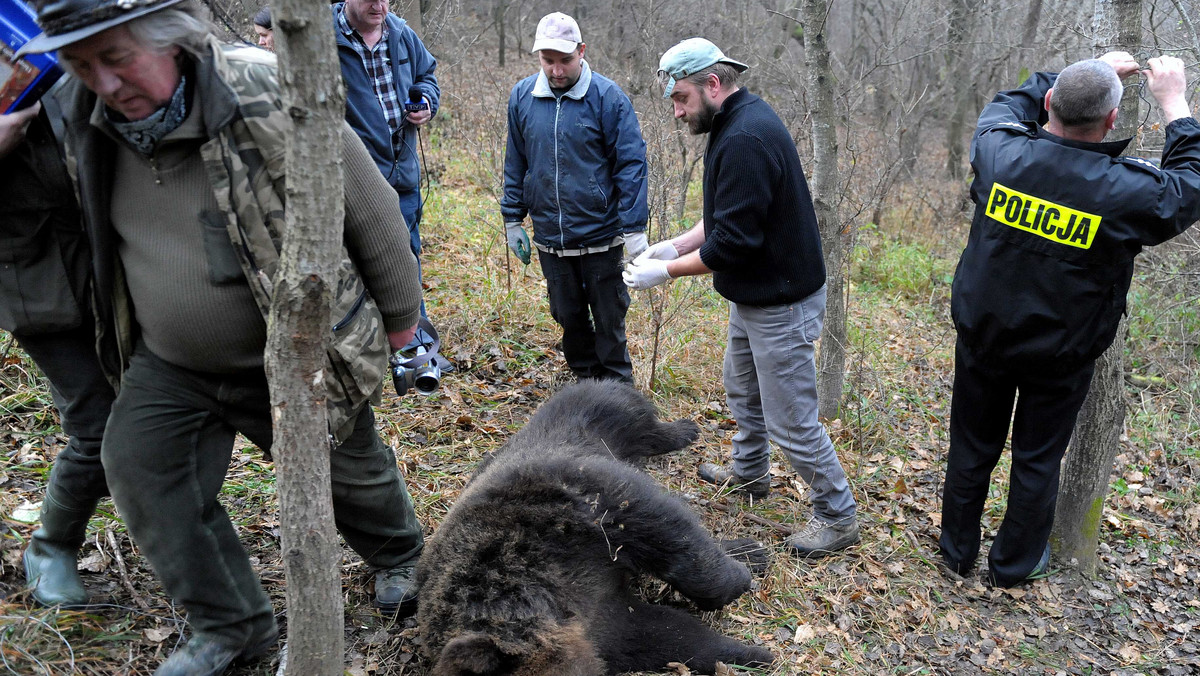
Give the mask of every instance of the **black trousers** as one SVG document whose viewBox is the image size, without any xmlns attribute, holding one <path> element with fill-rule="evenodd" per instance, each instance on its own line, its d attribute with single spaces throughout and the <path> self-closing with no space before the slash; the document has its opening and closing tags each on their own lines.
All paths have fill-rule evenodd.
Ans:
<svg viewBox="0 0 1200 676">
<path fill-rule="evenodd" d="M 89 317 L 80 327 L 69 331 L 41 334 L 16 334 L 17 341 L 49 380 L 52 397 L 60 414 L 62 428 L 69 439 L 54 461 L 47 490 L 59 504 L 73 510 L 91 510 L 95 502 L 108 494 L 100 453 L 106 424 L 115 395 L 114 390 L 103 374 L 95 352 L 95 328 Z"/>
<path fill-rule="evenodd" d="M 616 246 L 604 252 L 574 256 L 560 256 L 540 251 L 538 256 L 546 281 L 552 316 L 563 329 L 562 343 L 565 360 L 578 378 L 616 379 L 632 384 L 632 365 L 626 342 L 625 318 L 630 302 L 630 296 L 622 278 L 621 258 L 624 248 Z"/>
<path fill-rule="evenodd" d="M 1022 580 L 1035 568 L 1047 544 L 1054 519 L 1061 463 L 1080 409 L 1087 394 L 1094 367 L 1094 360 L 1062 372 L 1030 369 L 983 367 L 964 347 L 960 339 L 957 345 L 950 427 L 950 449 L 943 494 L 940 552 L 948 566 L 964 575 L 972 570 L 979 552 L 981 536 L 980 523 L 992 472 L 1000 457 L 1012 422 L 1010 484 L 1006 512 L 988 556 L 990 575 L 996 584 L 1008 586 Z"/>
</svg>

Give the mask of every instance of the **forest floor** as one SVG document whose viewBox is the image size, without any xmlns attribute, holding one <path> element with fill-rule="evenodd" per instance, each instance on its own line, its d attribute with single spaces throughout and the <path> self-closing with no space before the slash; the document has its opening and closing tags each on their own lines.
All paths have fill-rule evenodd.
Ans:
<svg viewBox="0 0 1200 676">
<path fill-rule="evenodd" d="M 627 323 L 639 387 L 651 394 L 665 417 L 694 419 L 702 428 L 693 448 L 651 462 L 647 469 L 665 488 L 688 501 L 712 531 L 722 537 L 755 537 L 774 551 L 769 569 L 740 601 L 703 619 L 723 633 L 766 646 L 779 658 L 765 674 L 1200 674 L 1200 425 L 1196 415 L 1195 349 L 1129 386 L 1127 427 L 1104 512 L 1098 574 L 1086 579 L 1056 560 L 1048 577 L 1013 591 L 989 588 L 977 574 L 955 582 L 936 568 L 941 482 L 945 466 L 954 333 L 949 320 L 949 282 L 968 224 L 959 185 L 949 191 L 950 216 L 933 225 L 928 209 L 889 213 L 884 225 L 861 229 L 852 256 L 846 403 L 842 417 L 827 424 L 859 503 L 863 542 L 841 554 L 810 562 L 789 556 L 781 546 L 786 529 L 803 523 L 809 508 L 804 483 L 775 455 L 772 497 L 750 505 L 696 480 L 697 464 L 727 459 L 734 424 L 724 401 L 720 373 L 727 309 L 706 278 L 673 282 L 666 290 L 636 294 Z M 435 397 L 385 395 L 379 415 L 384 435 L 394 446 L 417 510 L 431 538 L 481 455 L 498 447 L 567 377 L 537 264 L 525 269 L 505 250 L 495 201 L 467 161 L 433 152 L 437 176 L 422 225 L 428 306 L 458 371 L 445 377 Z M 64 442 L 44 381 L 8 336 L 0 336 L 0 517 L 0 674 L 147 674 L 187 636 L 183 618 L 168 600 L 107 500 L 92 521 L 79 565 L 95 606 L 84 613 L 38 609 L 23 592 L 21 557 L 53 458 Z M 389 620 L 370 606 L 371 571 L 347 548 L 343 563 L 348 675 L 425 675 L 413 621 Z M 242 441 L 235 453 L 222 497 L 286 627 L 273 468 L 260 451 Z M 1008 466 L 1002 460 L 984 518 L 985 550 L 1003 515 Z M 640 590 L 654 601 L 688 605 L 661 583 L 647 581 Z M 279 657 L 230 671 L 242 676 L 274 674 Z M 1154 313 L 1134 321 L 1163 321 Z"/>
</svg>

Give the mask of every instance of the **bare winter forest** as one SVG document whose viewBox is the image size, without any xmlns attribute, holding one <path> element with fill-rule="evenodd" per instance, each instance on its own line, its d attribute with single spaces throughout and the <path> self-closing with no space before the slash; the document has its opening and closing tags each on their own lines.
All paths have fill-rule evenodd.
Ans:
<svg viewBox="0 0 1200 676">
<path fill-rule="evenodd" d="M 1112 388 L 1097 396 L 1115 403 L 1116 420 L 1083 420 L 1067 459 L 1088 457 L 1087 467 L 1064 470 L 1064 483 L 1099 470 L 1104 497 L 1087 551 L 1059 549 L 1048 578 L 1011 591 L 988 587 L 979 576 L 950 580 L 935 567 L 953 366 L 950 284 L 970 223 L 968 144 L 978 113 L 996 91 L 1111 49 L 1126 49 L 1140 62 L 1163 53 L 1186 63 L 1192 112 L 1200 102 L 1200 6 L 1188 0 L 732 0 L 491 1 L 392 0 L 437 58 L 443 104 L 422 137 L 426 203 L 422 229 L 426 302 L 459 369 L 432 398 L 386 394 L 378 413 L 430 538 L 482 455 L 500 446 L 546 398 L 569 379 L 538 266 L 523 267 L 506 249 L 499 205 L 509 89 L 539 67 L 529 50 L 538 18 L 557 9 L 578 18 L 592 69 L 615 80 L 632 98 L 648 146 L 652 242 L 680 233 L 699 218 L 703 141 L 674 120 L 655 78 L 659 54 L 683 38 L 702 35 L 750 67 L 741 83 L 770 102 L 791 131 L 816 198 L 830 276 L 830 311 L 820 349 L 822 410 L 861 510 L 863 541 L 840 556 L 804 562 L 785 553 L 782 538 L 807 518 L 806 485 L 775 455 L 773 498 L 750 505 L 695 479 L 696 465 L 726 459 L 735 424 L 725 403 L 720 374 L 728 310 L 704 276 L 635 294 L 627 324 L 637 383 L 667 417 L 693 419 L 703 431 L 693 448 L 650 462 L 647 470 L 667 489 L 683 497 L 719 537 L 755 537 L 773 551 L 770 567 L 737 603 L 702 618 L 719 632 L 772 649 L 778 661 L 758 674 L 1200 674 L 1200 238 L 1197 229 L 1141 254 L 1129 298 L 1128 325 L 1109 356 Z M 92 521 L 80 564 L 95 607 L 83 612 L 39 609 L 24 592 L 21 558 L 53 458 L 65 441 L 45 381 L 9 335 L 0 335 L 0 674 L 147 674 L 187 636 L 180 611 L 172 606 L 107 500 Z M 244 440 L 235 453 L 222 497 L 286 628 L 288 618 L 273 463 Z M 370 570 L 346 548 L 342 573 L 347 675 L 427 674 L 414 623 L 385 617 L 370 606 Z M 1156 158 L 1164 140 L 1160 116 L 1138 78 L 1128 79 L 1120 126 L 1135 155 Z M 251 39 L 252 0 L 211 0 L 216 25 L 228 36 Z M 1003 515 L 1008 461 L 1002 460 L 984 516 L 985 547 Z M 654 601 L 688 607 L 665 583 L 646 581 L 639 592 Z M 230 672 L 243 675 L 276 673 L 280 656 Z M 1080 524 L 1059 523 L 1055 534 L 1066 536 Z"/>
</svg>

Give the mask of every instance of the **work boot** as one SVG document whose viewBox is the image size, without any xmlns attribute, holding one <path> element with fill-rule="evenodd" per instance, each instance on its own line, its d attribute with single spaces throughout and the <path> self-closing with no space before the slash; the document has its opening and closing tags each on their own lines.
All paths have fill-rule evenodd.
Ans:
<svg viewBox="0 0 1200 676">
<path fill-rule="evenodd" d="M 42 504 L 40 519 L 41 527 L 33 532 L 30 543 L 23 556 L 27 585 L 32 591 L 32 596 L 37 603 L 46 606 L 81 607 L 87 604 L 88 596 L 77 569 L 77 559 L 80 548 L 85 538 L 87 524 L 94 510 L 96 501 L 91 501 L 84 507 L 71 509 L 52 497 L 48 489 Z"/>
<path fill-rule="evenodd" d="M 822 557 L 845 548 L 858 542 L 860 538 L 859 526 L 855 517 L 851 516 L 832 523 L 814 517 L 799 531 L 789 536 L 785 541 L 801 558 L 813 558 Z"/>
<path fill-rule="evenodd" d="M 727 486 L 732 491 L 742 493 L 756 499 L 764 499 L 768 496 L 770 489 L 770 474 L 755 478 L 745 478 L 737 475 L 730 469 L 714 463 L 702 463 L 697 470 L 698 477 L 703 481 L 714 484 Z"/>
<path fill-rule="evenodd" d="M 376 573 L 375 582 L 375 605 L 386 613 L 395 613 L 402 618 L 411 615 L 416 611 L 418 592 L 415 574 L 415 566 L 411 564 L 404 564 L 390 568 L 380 570 Z"/>
<path fill-rule="evenodd" d="M 244 646 L 233 645 L 220 640 L 202 635 L 193 636 L 185 645 L 177 650 L 155 670 L 154 676 L 221 676 L 233 662 L 243 663 L 256 660 L 266 655 L 278 640 L 278 630 L 273 623 L 269 630 L 252 639 Z"/>
</svg>

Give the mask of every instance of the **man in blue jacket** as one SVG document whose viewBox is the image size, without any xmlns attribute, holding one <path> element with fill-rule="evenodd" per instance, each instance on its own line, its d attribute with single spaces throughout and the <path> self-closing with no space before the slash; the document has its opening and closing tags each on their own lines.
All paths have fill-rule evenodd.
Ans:
<svg viewBox="0 0 1200 676">
<path fill-rule="evenodd" d="M 1125 305 L 1136 256 L 1143 247 L 1160 243 L 1184 231 L 1200 217 L 1200 126 L 1189 112 L 1183 63 L 1172 56 L 1152 59 L 1143 75 L 1167 122 L 1160 166 L 1140 158 L 1119 156 L 1129 141 L 1103 142 L 1114 125 L 1122 92 L 1121 78 L 1137 72 L 1138 64 L 1126 52 L 1114 52 L 1076 63 L 1059 73 L 1036 73 L 1018 89 L 999 93 L 981 114 L 971 147 L 975 216 L 953 282 L 952 315 L 958 335 L 950 427 L 950 446 L 942 506 L 941 557 L 950 571 L 963 576 L 974 569 L 981 543 L 980 521 L 992 473 L 1011 430 L 1012 469 L 1006 511 L 988 556 L 990 582 L 1008 588 L 1046 572 L 1062 459 L 1091 382 L 1095 359 L 1113 342 Z"/>
<path fill-rule="evenodd" d="M 421 238 L 419 229 L 423 203 L 419 187 L 420 177 L 418 138 L 419 128 L 429 122 L 439 107 L 440 91 L 435 75 L 436 61 L 413 30 L 403 19 L 389 12 L 388 0 L 348 0 L 332 5 L 339 60 L 346 91 L 346 120 L 361 138 L 382 174 L 396 191 L 410 235 L 410 245 L 420 267 Z M 419 343 L 430 344 L 433 340 L 420 328 L 411 348 Z M 424 110 L 405 112 L 405 102 L 427 104 Z M 438 364 L 444 370 L 453 370 L 452 365 L 439 355 Z M 421 316 L 426 316 L 425 304 L 421 303 Z"/>
<path fill-rule="evenodd" d="M 616 379 L 632 384 L 632 366 L 626 343 L 625 318 L 630 299 L 621 277 L 622 243 L 632 256 L 646 249 L 647 193 L 646 148 L 630 99 L 614 82 L 592 71 L 584 58 L 585 47 L 576 21 L 558 11 L 540 19 L 532 51 L 539 54 L 542 71 L 515 84 L 508 105 L 508 135 L 501 206 L 508 244 L 525 265 L 530 262 L 530 243 L 522 224 L 528 214 L 547 286 L 552 315 L 563 328 L 562 349 L 567 362 L 578 378 Z"/>
</svg>

